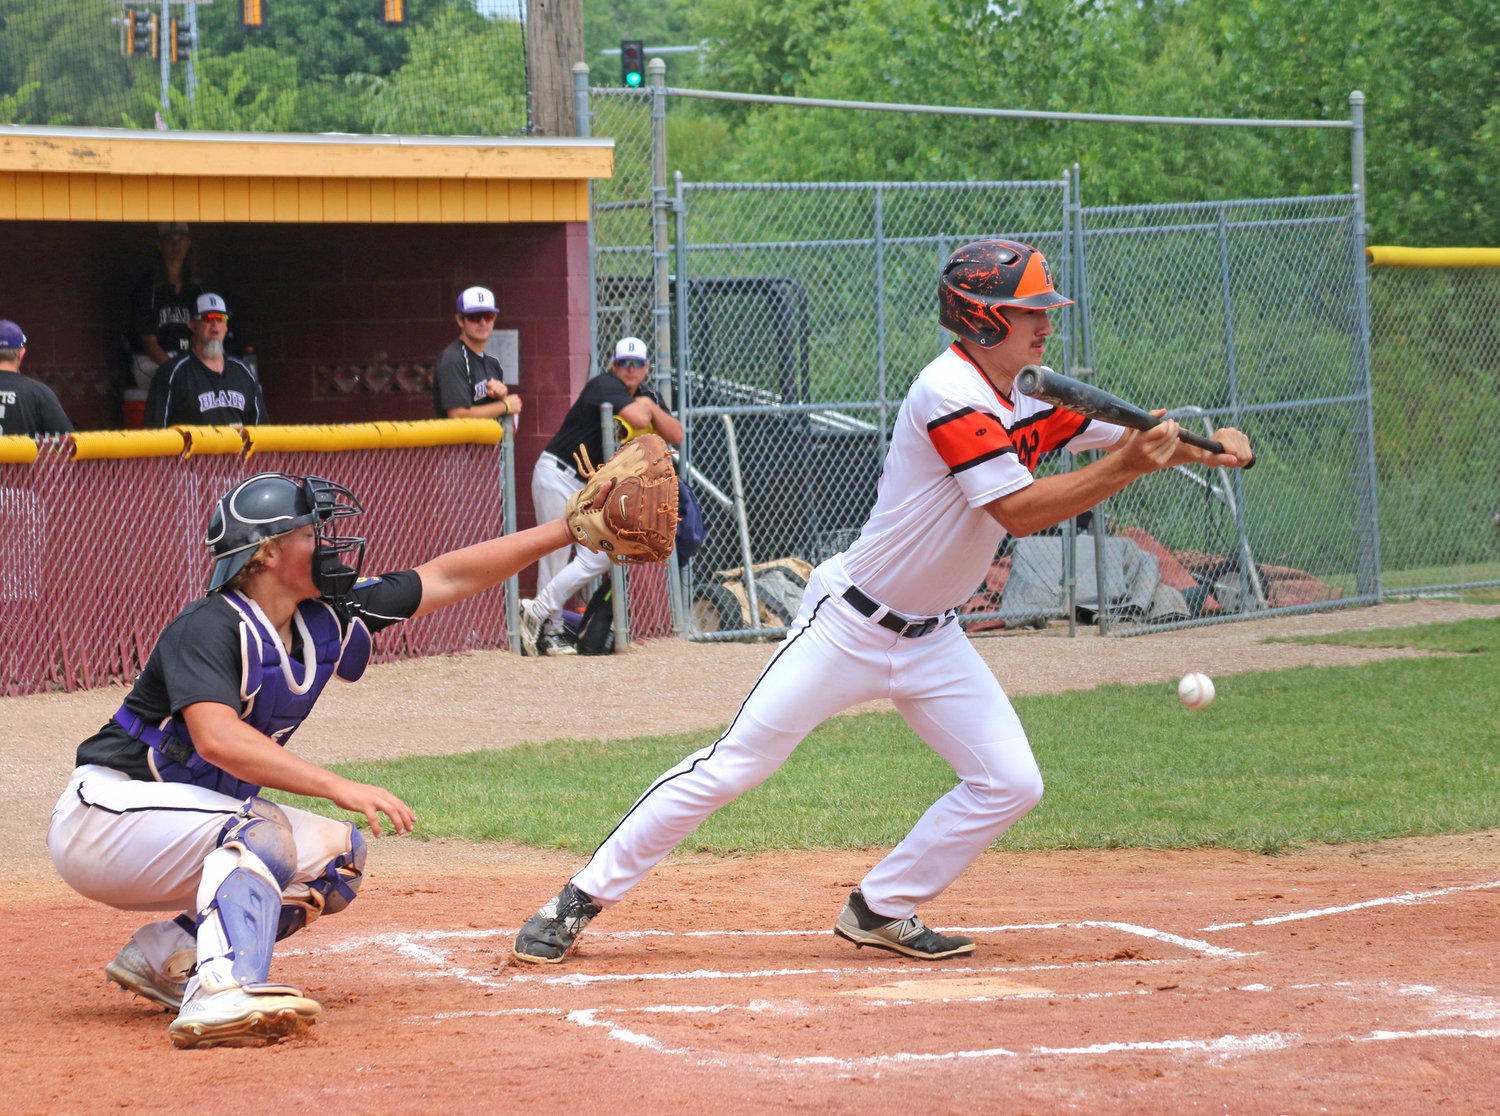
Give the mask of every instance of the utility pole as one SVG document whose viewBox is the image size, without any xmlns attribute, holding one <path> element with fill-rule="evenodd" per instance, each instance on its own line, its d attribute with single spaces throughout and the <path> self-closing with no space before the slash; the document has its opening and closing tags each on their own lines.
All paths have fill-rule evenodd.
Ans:
<svg viewBox="0 0 1500 1116">
<path fill-rule="evenodd" d="M 549 136 L 571 136 L 576 134 L 572 66 L 583 59 L 583 33 L 582 0 L 530 0 L 527 6 L 526 23 L 527 57 L 531 129 L 534 134 Z"/>
</svg>

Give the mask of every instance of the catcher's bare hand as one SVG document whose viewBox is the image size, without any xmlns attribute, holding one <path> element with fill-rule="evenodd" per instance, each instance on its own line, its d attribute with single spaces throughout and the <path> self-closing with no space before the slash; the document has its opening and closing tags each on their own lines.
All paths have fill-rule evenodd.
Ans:
<svg viewBox="0 0 1500 1116">
<path fill-rule="evenodd" d="M 329 797 L 334 804 L 345 810 L 364 814 L 368 821 L 372 835 L 377 838 L 383 835 L 378 815 L 384 813 L 389 819 L 396 834 L 408 833 L 413 829 L 416 819 L 414 811 L 401 799 L 383 787 L 344 780 Z"/>
<path fill-rule="evenodd" d="M 569 499 L 565 518 L 574 539 L 592 551 L 606 553 L 615 563 L 649 563 L 664 561 L 673 550 L 678 519 L 678 482 L 666 442 L 657 434 L 644 434 L 629 441 L 605 464 L 595 467 L 585 453 L 574 457 L 581 474 L 587 478 L 584 486 Z"/>
</svg>

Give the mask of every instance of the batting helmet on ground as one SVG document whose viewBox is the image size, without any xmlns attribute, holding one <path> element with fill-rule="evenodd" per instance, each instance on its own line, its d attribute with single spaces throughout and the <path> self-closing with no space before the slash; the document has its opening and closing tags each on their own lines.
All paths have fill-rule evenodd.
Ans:
<svg viewBox="0 0 1500 1116">
<path fill-rule="evenodd" d="M 956 249 L 944 264 L 939 284 L 939 322 L 944 328 L 987 349 L 998 344 L 1008 336 L 1012 327 L 999 308 L 1010 307 L 1047 309 L 1074 304 L 1055 289 L 1049 266 L 1041 252 L 1028 244 L 992 238 L 972 243 Z"/>
<path fill-rule="evenodd" d="M 350 591 L 362 562 L 365 538 L 338 535 L 335 520 L 362 513 L 363 507 L 346 487 L 319 477 L 300 477 L 277 473 L 262 473 L 243 481 L 218 501 L 204 540 L 215 560 L 207 586 L 208 593 L 222 587 L 244 568 L 261 542 L 308 524 L 314 525 L 316 545 L 313 561 L 314 581 L 325 597 L 336 598 Z M 352 566 L 344 561 L 345 554 L 353 558 Z"/>
</svg>

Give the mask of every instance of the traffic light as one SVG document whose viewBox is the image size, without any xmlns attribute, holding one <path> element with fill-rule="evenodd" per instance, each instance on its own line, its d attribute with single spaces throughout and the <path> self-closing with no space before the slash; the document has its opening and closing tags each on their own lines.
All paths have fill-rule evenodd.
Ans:
<svg viewBox="0 0 1500 1116">
<path fill-rule="evenodd" d="M 159 15 L 140 8 L 126 8 L 124 12 L 125 42 L 125 54 L 131 56 L 148 54 L 153 58 L 159 57 Z"/>
<path fill-rule="evenodd" d="M 382 21 L 388 25 L 403 25 L 405 21 L 404 0 L 383 0 L 383 12 Z"/>
<path fill-rule="evenodd" d="M 258 28 L 263 26 L 264 18 L 262 7 L 262 0 L 241 0 L 241 26 L 247 28 Z"/>
<path fill-rule="evenodd" d="M 642 40 L 622 40 L 620 46 L 623 84 L 629 88 L 639 88 L 645 83 L 644 56 L 644 48 Z"/>
<path fill-rule="evenodd" d="M 175 64 L 186 60 L 195 46 L 195 37 L 190 24 L 173 16 L 170 22 L 170 61 Z"/>
</svg>

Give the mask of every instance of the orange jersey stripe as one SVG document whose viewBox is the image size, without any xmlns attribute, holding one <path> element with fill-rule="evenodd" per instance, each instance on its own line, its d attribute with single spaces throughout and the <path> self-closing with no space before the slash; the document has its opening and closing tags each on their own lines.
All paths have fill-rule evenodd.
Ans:
<svg viewBox="0 0 1500 1116">
<path fill-rule="evenodd" d="M 1088 426 L 1091 420 L 1075 413 L 1060 409 L 1053 409 L 1017 422 L 1010 432 L 1019 461 L 1032 471 L 1046 454 L 1062 446 Z"/>
<path fill-rule="evenodd" d="M 1015 453 L 1012 442 L 999 418 L 992 414 L 965 407 L 929 422 L 927 426 L 929 437 L 944 462 L 955 473 L 968 469 L 1006 453 Z"/>
</svg>

